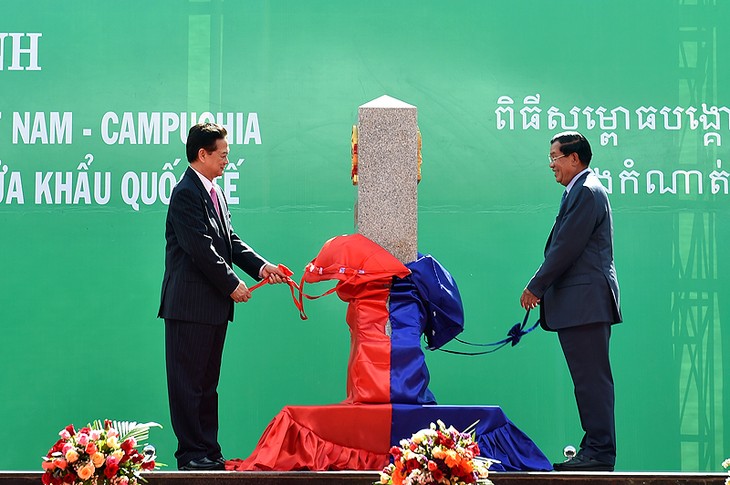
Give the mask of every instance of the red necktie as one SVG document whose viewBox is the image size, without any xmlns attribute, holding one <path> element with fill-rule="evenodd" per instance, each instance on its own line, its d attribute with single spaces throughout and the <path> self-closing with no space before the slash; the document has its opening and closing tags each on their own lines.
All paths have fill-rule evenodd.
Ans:
<svg viewBox="0 0 730 485">
<path fill-rule="evenodd" d="M 216 192 L 215 187 L 212 187 L 210 193 L 216 212 L 218 215 L 220 221 L 222 222 L 222 219 L 221 212 L 217 195 L 217 190 Z"/>
</svg>

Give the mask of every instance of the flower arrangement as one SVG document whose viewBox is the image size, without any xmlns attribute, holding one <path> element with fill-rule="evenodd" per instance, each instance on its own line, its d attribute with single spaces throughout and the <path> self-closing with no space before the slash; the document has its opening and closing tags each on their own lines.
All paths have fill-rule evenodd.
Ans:
<svg viewBox="0 0 730 485">
<path fill-rule="evenodd" d="M 428 429 L 423 429 L 412 435 L 411 439 L 402 439 L 399 446 L 393 446 L 390 451 L 394 462 L 384 468 L 380 475 L 379 484 L 408 485 L 431 485 L 440 484 L 459 485 L 476 483 L 485 484 L 493 483 L 488 479 L 488 468 L 497 461 L 480 457 L 480 451 L 473 434 L 469 434 L 468 430 L 474 427 L 475 423 L 464 432 L 459 432 L 453 426 L 447 427 L 439 419 L 436 424 L 432 423 Z"/>
<path fill-rule="evenodd" d="M 42 466 L 43 470 L 42 481 L 44 485 L 135 485 L 144 480 L 139 472 L 154 470 L 161 464 L 155 462 L 156 456 L 154 446 L 145 445 L 141 453 L 138 449 L 139 443 L 147 439 L 150 426 L 162 427 L 156 423 L 119 422 L 107 420 L 103 422 L 98 420 L 76 431 L 73 425 L 68 426 L 59 432 L 60 439 L 54 444 L 43 459 Z"/>
</svg>

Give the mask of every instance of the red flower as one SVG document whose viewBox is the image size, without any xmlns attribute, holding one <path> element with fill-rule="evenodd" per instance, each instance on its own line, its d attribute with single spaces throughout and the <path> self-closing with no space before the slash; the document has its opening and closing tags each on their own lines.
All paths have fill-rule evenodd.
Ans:
<svg viewBox="0 0 730 485">
<path fill-rule="evenodd" d="M 152 461 L 142 462 L 141 467 L 144 471 L 145 470 L 149 471 L 154 470 L 155 466 L 155 462 L 154 460 L 150 460 Z"/>
<path fill-rule="evenodd" d="M 75 434 L 75 430 L 73 424 L 69 424 L 65 429 L 69 434 L 73 436 Z"/>
<path fill-rule="evenodd" d="M 87 454 L 92 455 L 98 451 L 96 444 L 92 441 L 93 442 L 89 442 L 86 447 L 85 450 Z"/>
<path fill-rule="evenodd" d="M 432 476 L 436 481 L 440 481 L 443 479 L 444 475 L 442 471 L 440 469 L 436 468 L 436 469 L 431 471 Z"/>
<path fill-rule="evenodd" d="M 402 456 L 402 451 L 400 447 L 396 446 L 392 446 L 390 450 L 390 454 L 397 460 L 398 459 Z"/>
<path fill-rule="evenodd" d="M 68 484 L 72 484 L 76 481 L 77 477 L 76 475 L 72 473 L 69 473 L 63 477 L 63 482 L 64 482 Z"/>
<path fill-rule="evenodd" d="M 63 447 L 66 443 L 67 442 L 63 439 L 59 439 L 53 446 L 49 451 L 48 455 L 46 456 L 50 457 L 52 453 L 62 451 Z"/>
<path fill-rule="evenodd" d="M 449 436 L 443 433 L 439 430 L 437 433 L 440 444 L 441 444 L 448 449 L 452 449 L 454 446 L 454 440 Z"/>
<path fill-rule="evenodd" d="M 119 470 L 119 466 L 117 464 L 113 463 L 107 463 L 106 468 L 105 466 L 104 472 L 105 476 L 110 479 L 114 477 L 118 471 Z"/>
<path fill-rule="evenodd" d="M 44 473 L 41 478 L 43 484 L 46 485 L 50 485 L 51 483 L 51 473 L 52 472 L 48 471 Z"/>
<path fill-rule="evenodd" d="M 480 454 L 480 450 L 478 444 L 475 442 L 473 442 L 468 445 L 467 450 L 471 451 L 473 455 L 474 456 L 479 456 Z"/>
<path fill-rule="evenodd" d="M 112 422 L 110 420 L 106 419 L 104 421 L 104 428 L 105 430 L 109 430 L 112 426 Z"/>
<path fill-rule="evenodd" d="M 128 438 L 121 444 L 121 448 L 125 453 L 126 454 L 130 454 L 131 452 L 134 448 L 136 444 L 136 441 L 132 438 Z"/>
</svg>

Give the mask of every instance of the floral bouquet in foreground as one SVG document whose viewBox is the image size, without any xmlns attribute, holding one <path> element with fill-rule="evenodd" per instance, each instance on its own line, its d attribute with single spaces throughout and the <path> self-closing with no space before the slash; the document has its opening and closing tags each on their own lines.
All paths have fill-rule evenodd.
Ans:
<svg viewBox="0 0 730 485">
<path fill-rule="evenodd" d="M 459 485 L 475 483 L 492 484 L 487 478 L 490 465 L 498 461 L 479 457 L 480 451 L 473 435 L 468 432 L 476 423 L 468 428 L 466 432 L 460 432 L 451 426 L 447 428 L 439 419 L 436 424 L 431 423 L 430 428 L 418 431 L 409 439 L 400 440 L 400 446 L 393 446 L 390 451 L 394 461 L 382 470 L 379 484 L 408 485 L 425 485 L 440 484 Z"/>
<path fill-rule="evenodd" d="M 72 424 L 59 432 L 60 438 L 52 447 L 43 459 L 42 467 L 45 472 L 41 477 L 44 485 L 59 485 L 63 484 L 76 485 L 135 485 L 144 480 L 140 475 L 140 471 L 148 471 L 157 469 L 155 449 L 152 445 L 145 445 L 141 453 L 138 449 L 140 443 L 148 438 L 150 426 L 162 427 L 156 423 L 121 422 L 106 420 L 102 423 L 98 420 L 76 431 Z"/>
</svg>

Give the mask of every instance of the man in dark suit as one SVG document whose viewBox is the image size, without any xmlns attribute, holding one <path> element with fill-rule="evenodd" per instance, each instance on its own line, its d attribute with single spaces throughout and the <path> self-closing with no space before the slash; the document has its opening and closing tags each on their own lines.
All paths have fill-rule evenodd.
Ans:
<svg viewBox="0 0 730 485">
<path fill-rule="evenodd" d="M 531 309 L 539 304 L 541 326 L 548 331 L 556 331 L 574 384 L 574 390 L 582 427 L 585 433 L 578 453 L 567 461 L 554 464 L 554 469 L 560 471 L 614 471 L 616 452 L 614 412 L 614 388 L 609 357 L 609 343 L 612 325 L 622 321 L 620 309 L 619 288 L 614 264 L 612 214 L 606 191 L 589 167 L 592 156 L 591 148 L 584 136 L 576 132 L 565 132 L 552 137 L 550 151 L 550 167 L 553 171 L 557 182 L 566 187 L 556 220 L 546 244 L 543 262 L 522 293 L 520 303 L 523 308 Z"/>
<path fill-rule="evenodd" d="M 269 263 L 245 244 L 233 230 L 227 204 L 222 191 L 213 181 L 222 174 L 228 162 L 229 149 L 225 127 L 212 123 L 200 123 L 190 129 L 186 145 L 189 167 L 171 195 L 166 222 L 166 256 L 160 308 L 158 316 L 165 319 L 165 337 L 168 390 L 172 426 L 178 440 L 178 448 L 175 455 L 180 470 L 222 470 L 225 464 L 218 441 L 218 396 L 217 392 L 222 354 L 228 322 L 233 320 L 234 303 L 248 301 L 252 294 L 232 268 L 236 265 L 256 280 L 267 279 L 272 283 L 281 283 L 287 277 L 278 267 Z"/>
</svg>

